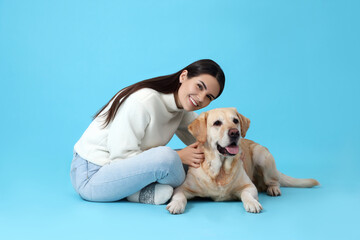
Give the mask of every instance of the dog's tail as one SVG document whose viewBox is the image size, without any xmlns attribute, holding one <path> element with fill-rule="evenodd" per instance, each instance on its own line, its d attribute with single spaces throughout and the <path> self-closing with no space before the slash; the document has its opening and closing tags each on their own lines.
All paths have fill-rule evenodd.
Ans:
<svg viewBox="0 0 360 240">
<path fill-rule="evenodd" d="M 321 184 L 316 180 L 314 179 L 306 179 L 294 178 L 286 175 L 280 172 L 279 173 L 279 180 L 280 186 L 285 187 L 291 187 L 308 188 L 313 187 L 319 185 Z"/>
</svg>

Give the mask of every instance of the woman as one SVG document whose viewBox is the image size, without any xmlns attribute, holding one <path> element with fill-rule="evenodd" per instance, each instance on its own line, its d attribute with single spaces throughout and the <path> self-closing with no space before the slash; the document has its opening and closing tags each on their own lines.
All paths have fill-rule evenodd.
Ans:
<svg viewBox="0 0 360 240">
<path fill-rule="evenodd" d="M 194 111 L 205 107 L 222 93 L 225 82 L 225 76 L 219 65 L 212 60 L 204 59 L 195 62 L 173 74 L 142 81 L 127 87 L 118 92 L 94 117 L 93 121 L 76 144 L 74 148 L 74 156 L 71 166 L 71 180 L 75 189 L 83 199 L 90 201 L 116 201 L 127 197 L 128 201 L 156 204 L 163 204 L 169 200 L 173 192 L 173 188 L 181 185 L 185 178 L 183 164 L 194 167 L 199 167 L 204 158 L 203 150 L 197 148 L 198 144 L 193 137 L 187 130 L 187 126 L 198 116 Z M 165 146 L 171 139 L 175 133 L 188 146 L 183 149 L 177 151 Z"/>
</svg>

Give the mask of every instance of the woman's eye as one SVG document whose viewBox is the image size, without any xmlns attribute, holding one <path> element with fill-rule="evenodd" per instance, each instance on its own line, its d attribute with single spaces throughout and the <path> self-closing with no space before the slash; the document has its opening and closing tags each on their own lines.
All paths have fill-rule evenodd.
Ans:
<svg viewBox="0 0 360 240">
<path fill-rule="evenodd" d="M 216 121 L 215 121 L 213 125 L 216 126 L 221 126 L 222 124 L 222 122 L 218 120 Z"/>
<path fill-rule="evenodd" d="M 237 123 L 238 125 L 239 121 L 238 119 L 234 119 L 233 121 L 236 125 Z"/>
<path fill-rule="evenodd" d="M 209 95 L 206 96 L 208 97 L 211 102 L 212 98 L 210 95 Z"/>
<path fill-rule="evenodd" d="M 199 89 L 202 90 L 203 88 L 204 87 L 200 84 L 198 84 Z"/>
</svg>

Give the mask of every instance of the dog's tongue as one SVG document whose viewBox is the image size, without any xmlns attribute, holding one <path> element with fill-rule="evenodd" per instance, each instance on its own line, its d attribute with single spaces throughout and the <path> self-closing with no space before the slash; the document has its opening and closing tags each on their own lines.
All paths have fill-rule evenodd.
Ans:
<svg viewBox="0 0 360 240">
<path fill-rule="evenodd" d="M 237 146 L 229 146 L 225 148 L 230 154 L 235 155 L 239 152 L 239 147 Z"/>
</svg>

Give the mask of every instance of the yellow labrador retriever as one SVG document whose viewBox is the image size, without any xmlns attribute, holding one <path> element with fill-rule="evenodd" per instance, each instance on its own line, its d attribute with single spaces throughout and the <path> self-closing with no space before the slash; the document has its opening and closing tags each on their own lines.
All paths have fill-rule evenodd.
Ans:
<svg viewBox="0 0 360 240">
<path fill-rule="evenodd" d="M 184 212 L 188 199 L 195 197 L 209 197 L 216 201 L 236 200 L 241 200 L 246 211 L 254 213 L 258 213 L 262 210 L 262 206 L 258 201 L 258 191 L 267 191 L 267 195 L 276 196 L 281 195 L 280 186 L 295 187 L 312 187 L 320 184 L 315 179 L 296 179 L 285 175 L 279 172 L 276 168 L 274 159 L 268 149 L 250 140 L 244 138 L 248 129 L 250 124 L 250 120 L 237 112 L 236 108 L 221 108 L 202 113 L 196 120 L 189 125 L 188 129 L 204 147 L 205 160 L 199 168 L 189 168 L 185 182 L 179 187 L 175 189 L 174 194 L 170 202 L 167 206 L 168 211 L 173 214 L 179 214 Z"/>
</svg>

